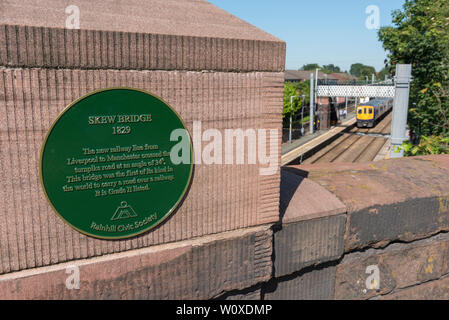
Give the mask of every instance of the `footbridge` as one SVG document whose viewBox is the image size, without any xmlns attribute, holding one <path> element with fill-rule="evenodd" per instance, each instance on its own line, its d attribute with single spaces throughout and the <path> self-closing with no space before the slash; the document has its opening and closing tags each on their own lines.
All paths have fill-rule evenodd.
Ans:
<svg viewBox="0 0 449 320">
<path fill-rule="evenodd" d="M 391 81 L 385 81 L 377 83 L 369 84 L 363 84 L 355 82 L 344 82 L 342 83 L 330 82 L 326 80 L 318 80 L 316 89 L 317 97 L 354 97 L 352 98 L 361 97 L 384 98 L 394 98 L 395 92 L 395 84 Z"/>
</svg>

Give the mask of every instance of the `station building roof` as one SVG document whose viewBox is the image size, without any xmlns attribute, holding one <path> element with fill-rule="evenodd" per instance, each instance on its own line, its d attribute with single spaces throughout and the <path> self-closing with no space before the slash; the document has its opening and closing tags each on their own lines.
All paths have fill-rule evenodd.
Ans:
<svg viewBox="0 0 449 320">
<path fill-rule="evenodd" d="M 300 82 L 305 81 L 310 79 L 310 74 L 313 73 L 315 78 L 316 73 L 314 70 L 310 71 L 298 70 L 285 70 L 285 81 L 288 82 Z M 320 71 L 318 73 L 318 78 L 321 79 L 338 80 L 338 78 L 337 78 L 332 75 L 328 75 Z"/>
</svg>

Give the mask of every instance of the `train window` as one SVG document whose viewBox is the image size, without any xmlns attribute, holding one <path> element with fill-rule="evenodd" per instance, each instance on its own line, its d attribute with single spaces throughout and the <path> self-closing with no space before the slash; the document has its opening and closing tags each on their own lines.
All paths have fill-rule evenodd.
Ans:
<svg viewBox="0 0 449 320">
<path fill-rule="evenodd" d="M 369 114 L 372 114 L 373 113 L 373 109 L 371 107 L 369 110 Z"/>
<path fill-rule="evenodd" d="M 365 107 L 364 109 L 364 114 L 368 113 L 367 112 L 367 109 Z"/>
<path fill-rule="evenodd" d="M 359 108 L 358 110 L 358 114 L 362 114 L 362 108 Z"/>
</svg>

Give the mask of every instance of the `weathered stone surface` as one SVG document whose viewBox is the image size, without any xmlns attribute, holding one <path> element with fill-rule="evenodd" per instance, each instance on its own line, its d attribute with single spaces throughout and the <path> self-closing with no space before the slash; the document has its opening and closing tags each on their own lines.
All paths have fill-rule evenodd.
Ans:
<svg viewBox="0 0 449 320">
<path fill-rule="evenodd" d="M 337 197 L 317 183 L 301 176 L 301 172 L 289 171 L 281 168 L 280 212 L 280 214 L 283 224 L 323 217 L 326 217 L 339 214 L 346 212 L 346 207 Z"/>
<path fill-rule="evenodd" d="M 167 70 L 176 70 L 255 71 L 284 71 L 286 43 L 205 1 L 199 0 L 126 0 L 102 2 L 85 0 L 79 0 L 74 3 L 69 1 L 49 0 L 39 1 L 25 0 L 0 1 L 0 43 L 0 65 L 13 67 L 22 66 L 32 67 L 126 69 Z M 67 29 L 66 20 L 73 22 L 73 11 L 66 12 L 67 7 L 75 4 L 80 9 L 80 29 Z"/>
<path fill-rule="evenodd" d="M 292 170 L 299 169 L 307 174 L 308 178 L 318 183 L 333 193 L 346 205 L 348 213 L 348 225 L 345 237 L 345 251 L 361 248 L 371 245 L 384 246 L 393 240 L 410 241 L 427 237 L 442 231 L 449 231 L 449 183 L 449 155 L 440 155 L 387 160 L 374 163 L 362 164 L 328 164 L 293 166 Z"/>
<path fill-rule="evenodd" d="M 247 290 L 241 291 L 237 293 L 232 293 L 224 295 L 223 296 L 218 298 L 218 300 L 228 300 L 235 301 L 256 300 L 261 300 L 261 287 L 259 286 L 256 288 L 251 288 Z"/>
<path fill-rule="evenodd" d="M 373 244 L 378 247 L 383 246 L 389 242 L 397 239 L 403 241 L 410 241 L 427 237 L 443 230 L 449 230 L 449 210 L 442 211 L 440 206 L 441 198 L 432 198 L 410 199 L 398 204 L 379 206 L 375 206 L 351 213 L 348 218 L 349 226 L 345 239 L 345 249 L 348 250 L 364 247 L 368 245 Z"/>
<path fill-rule="evenodd" d="M 351 253 L 345 256 L 342 262 L 337 266 L 335 290 L 335 299 L 368 299 L 375 296 L 388 294 L 394 290 L 410 287 L 425 282 L 439 278 L 448 273 L 449 241 L 449 234 L 441 234 L 431 238 L 407 244 L 393 244 L 384 249 L 370 249 L 362 253 Z M 369 282 L 367 287 L 366 283 L 373 271 L 368 269 L 369 266 L 378 268 L 379 272 L 379 283 Z M 380 289 L 374 289 L 378 283 Z"/>
<path fill-rule="evenodd" d="M 383 296 L 379 297 L 379 299 L 386 300 L 449 300 L 449 277 L 445 277 L 445 278 L 433 281 L 401 290 L 397 292 Z"/>
<path fill-rule="evenodd" d="M 346 215 L 339 215 L 297 222 L 283 225 L 281 230 L 277 231 L 274 235 L 274 242 L 275 250 L 274 261 L 275 275 L 278 277 L 290 274 L 309 266 L 335 260 L 341 257 L 344 251 L 344 235 L 346 219 Z"/>
<path fill-rule="evenodd" d="M 343 253 L 344 236 L 346 216 L 341 214 L 345 212 L 346 208 L 334 195 L 316 183 L 293 172 L 281 169 L 281 181 L 280 214 L 282 224 L 277 229 L 274 236 L 275 252 L 274 256 L 276 277 L 291 274 L 308 266 L 338 259 Z"/>
<path fill-rule="evenodd" d="M 41 145 L 46 132 L 61 111 L 72 101 L 92 90 L 106 87 L 127 86 L 148 90 L 164 99 L 181 115 L 192 135 L 193 121 L 201 121 L 202 130 L 217 129 L 224 135 L 224 129 L 244 128 L 280 129 L 281 123 L 281 111 L 283 80 L 283 73 L 209 73 L 170 71 L 143 71 L 40 69 L 6 69 L 0 70 L 0 113 L 4 115 L 0 120 L 0 170 L 2 183 L 0 209 L 0 245 L 0 274 L 9 272 L 134 249 L 278 221 L 279 189 L 280 174 L 279 170 L 273 175 L 261 176 L 259 170 L 267 165 L 250 164 L 234 165 L 196 165 L 191 187 L 181 207 L 162 225 L 153 231 L 128 240 L 114 241 L 96 240 L 83 235 L 68 226 L 53 212 L 44 195 L 39 181 L 39 162 Z M 280 152 L 275 157 L 279 164 Z M 209 142 L 203 142 L 202 148 Z"/>
<path fill-rule="evenodd" d="M 53 28 L 65 28 L 68 15 L 65 11 L 69 5 L 74 4 L 80 9 L 80 29 L 128 32 L 137 32 L 154 33 L 164 35 L 172 34 L 205 37 L 216 37 L 234 39 L 253 39 L 271 41 L 280 41 L 275 37 L 213 5 L 207 1 L 199 0 L 121 0 L 100 2 L 85 0 L 79 0 L 74 3 L 69 1 L 53 0 L 42 0 L 38 1 L 28 0 L 10 0 L 1 2 L 2 15 L 0 22 L 6 24 L 35 26 Z"/>
<path fill-rule="evenodd" d="M 306 273 L 302 273 L 292 278 L 274 279 L 268 284 L 263 287 L 263 294 L 264 300 L 328 300 L 333 299 L 335 279 L 335 267 L 333 266 L 317 269 L 316 269 Z"/>
<path fill-rule="evenodd" d="M 0 276 L 0 299 L 207 299 L 216 296 L 225 291 L 240 290 L 253 286 L 270 278 L 272 269 L 271 257 L 272 251 L 272 231 L 267 225 L 241 231 L 237 231 L 206 237 L 196 240 L 158 246 L 95 258 L 28 270 Z M 79 268 L 80 282 L 79 290 L 74 289 L 70 290 L 66 288 L 66 281 L 73 273 L 73 267 Z M 67 281 L 73 284 L 71 278 Z"/>
</svg>

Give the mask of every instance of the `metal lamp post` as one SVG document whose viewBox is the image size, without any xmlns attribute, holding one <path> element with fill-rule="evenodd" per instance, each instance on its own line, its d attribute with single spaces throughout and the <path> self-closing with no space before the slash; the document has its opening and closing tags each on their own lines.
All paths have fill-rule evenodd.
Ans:
<svg viewBox="0 0 449 320">
<path fill-rule="evenodd" d="M 348 97 L 345 97 L 345 119 L 346 119 L 348 112 Z"/>
<path fill-rule="evenodd" d="M 289 143 L 293 142 L 292 141 L 292 119 L 293 107 L 292 109 L 293 98 L 297 98 L 299 96 L 290 96 L 290 101 L 291 109 L 290 118 L 289 135 Z"/>
<path fill-rule="evenodd" d="M 309 114 L 310 118 L 309 122 L 310 134 L 313 134 L 314 130 L 314 111 L 315 109 L 314 104 L 314 100 L 316 103 L 316 92 L 314 89 L 314 76 L 312 72 L 310 75 L 310 105 Z M 317 68 L 317 72 L 318 74 L 318 70 Z"/>
<path fill-rule="evenodd" d="M 319 74 L 319 68 L 317 68 L 316 71 L 314 87 L 312 85 L 311 88 L 313 89 L 314 93 L 313 92 L 314 97 L 313 104 L 313 108 L 314 112 L 316 111 L 317 107 L 317 90 Z M 313 82 L 313 77 L 312 80 Z M 313 133 L 312 131 L 311 133 Z"/>
<path fill-rule="evenodd" d="M 304 120 L 303 122 L 304 116 L 304 107 L 305 95 L 300 96 L 302 97 L 301 115 L 301 136 L 304 136 L 304 130 L 305 132 L 304 125 Z"/>
</svg>

